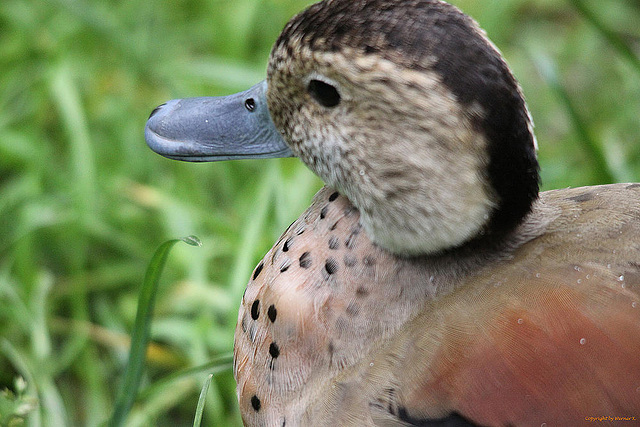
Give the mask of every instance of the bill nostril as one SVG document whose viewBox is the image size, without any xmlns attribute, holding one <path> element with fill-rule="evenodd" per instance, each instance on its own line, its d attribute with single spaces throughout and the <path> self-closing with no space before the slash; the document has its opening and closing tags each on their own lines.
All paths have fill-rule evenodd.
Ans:
<svg viewBox="0 0 640 427">
<path fill-rule="evenodd" d="M 149 118 L 150 119 L 163 107 L 167 104 L 165 103 L 164 103 L 160 105 L 153 110 L 150 115 Z"/>
<path fill-rule="evenodd" d="M 252 112 L 254 111 L 256 107 L 256 103 L 254 99 L 253 98 L 249 98 L 245 100 L 244 105 L 246 109 L 250 112 Z"/>
</svg>

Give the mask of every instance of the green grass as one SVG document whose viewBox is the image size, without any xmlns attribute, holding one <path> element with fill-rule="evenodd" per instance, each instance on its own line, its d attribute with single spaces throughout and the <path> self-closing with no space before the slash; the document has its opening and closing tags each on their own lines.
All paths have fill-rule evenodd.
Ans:
<svg viewBox="0 0 640 427">
<path fill-rule="evenodd" d="M 203 410 L 203 425 L 229 426 L 240 425 L 229 358 L 240 298 L 252 268 L 280 234 L 306 206 L 321 183 L 295 159 L 186 165 L 156 156 L 144 145 L 143 128 L 149 112 L 169 98 L 230 93 L 253 85 L 263 77 L 269 49 L 285 22 L 310 1 L 266 0 L 152 2 L 137 0 L 126 2 L 59 0 L 33 3 L 27 0 L 3 0 L 0 9 L 0 385 L 14 393 L 0 393 L 0 411 L 29 410 L 35 397 L 38 406 L 26 416 L 26 426 L 101 425 L 111 416 L 125 371 L 140 289 L 148 263 L 157 247 L 169 239 L 194 234 L 202 239 L 202 248 L 175 245 L 160 281 L 140 393 L 125 425 L 193 426 L 200 393 L 209 373 L 214 373 Z M 640 8 L 635 0 L 461 0 L 454 2 L 478 20 L 504 54 L 520 81 L 535 120 L 544 189 L 619 181 L 640 181 Z M 16 389 L 16 377 L 25 378 L 26 389 Z"/>
<path fill-rule="evenodd" d="M 116 427 L 124 425 L 126 419 L 137 397 L 142 377 L 146 366 L 147 350 L 149 346 L 151 326 L 153 322 L 153 314 L 160 278 L 170 251 L 177 242 L 182 241 L 192 246 L 201 246 L 199 239 L 194 236 L 180 239 L 173 239 L 163 243 L 155 252 L 149 265 L 140 291 L 135 322 L 131 336 L 131 343 L 126 370 L 120 384 L 113 412 L 109 422 L 109 427 Z M 204 390 L 208 390 L 212 375 L 209 376 L 201 394 L 205 394 Z M 202 397 L 198 405 L 198 412 L 202 415 Z"/>
</svg>

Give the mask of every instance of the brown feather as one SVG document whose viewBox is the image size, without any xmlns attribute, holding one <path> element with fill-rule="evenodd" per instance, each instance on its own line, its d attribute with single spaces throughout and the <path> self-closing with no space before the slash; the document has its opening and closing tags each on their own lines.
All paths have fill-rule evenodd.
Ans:
<svg viewBox="0 0 640 427">
<path fill-rule="evenodd" d="M 585 423 L 588 416 L 637 417 L 640 411 L 640 285 L 638 273 L 640 233 L 640 188 L 622 184 L 616 185 L 553 191 L 543 194 L 528 222 L 539 222 L 537 215 L 548 214 L 550 208 L 559 212 L 542 234 L 515 250 L 510 258 L 487 266 L 461 281 L 456 291 L 424 306 L 420 314 L 405 325 L 395 338 L 372 348 L 363 361 L 327 383 L 324 391 L 328 397 L 321 410 L 311 409 L 307 419 L 330 419 L 325 425 L 369 425 L 372 407 L 385 408 L 391 413 L 405 413 L 411 420 L 434 419 L 455 412 L 480 425 L 572 425 Z M 342 416 L 354 412 L 360 414 L 358 421 L 348 424 Z M 589 192 L 591 199 L 579 198 Z"/>
</svg>

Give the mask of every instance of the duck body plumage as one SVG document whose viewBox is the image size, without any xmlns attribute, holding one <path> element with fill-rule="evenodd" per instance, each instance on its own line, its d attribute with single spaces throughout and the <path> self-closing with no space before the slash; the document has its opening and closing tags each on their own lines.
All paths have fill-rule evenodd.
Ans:
<svg viewBox="0 0 640 427">
<path fill-rule="evenodd" d="M 152 112 L 145 131 L 148 144 L 161 155 L 180 160 L 209 161 L 254 157 L 297 156 L 326 183 L 307 210 L 287 230 L 255 269 L 241 303 L 235 339 L 234 368 L 241 414 L 247 426 L 574 426 L 604 415 L 637 423 L 640 416 L 640 184 L 617 184 L 538 192 L 539 179 L 532 122 L 519 86 L 501 56 L 474 21 L 449 4 L 435 0 L 327 0 L 313 5 L 290 21 L 274 45 L 269 62 L 267 80 L 242 93 L 222 98 L 195 98 L 170 101 Z"/>
<path fill-rule="evenodd" d="M 616 414 L 620 417 L 633 417 L 640 405 L 640 274 L 640 184 L 617 184 L 543 192 L 527 218 L 501 248 L 483 249 L 484 258 L 465 248 L 436 257 L 398 258 L 375 246 L 363 231 L 356 208 L 330 188 L 321 189 L 308 210 L 291 225 L 255 270 L 242 301 L 236 336 L 236 372 L 240 405 L 247 425 L 435 425 L 454 421 L 469 425 L 580 425 L 592 414 Z M 284 397 L 272 402 L 271 395 Z M 607 234 L 602 234 L 605 217 Z"/>
</svg>

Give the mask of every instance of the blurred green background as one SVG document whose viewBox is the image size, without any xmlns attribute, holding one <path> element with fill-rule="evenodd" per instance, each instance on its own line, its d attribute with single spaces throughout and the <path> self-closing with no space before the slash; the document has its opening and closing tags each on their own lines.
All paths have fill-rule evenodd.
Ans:
<svg viewBox="0 0 640 427">
<path fill-rule="evenodd" d="M 189 165 L 161 158 L 146 147 L 142 134 L 145 122 L 153 107 L 171 98 L 232 93 L 262 80 L 270 47 L 287 20 L 311 1 L 295 0 L 196 0 L 158 1 L 2 0 L 0 7 L 0 387 L 13 391 L 0 395 L 0 424 L 7 421 L 9 413 L 38 404 L 25 419 L 28 426 L 98 425 L 110 415 L 125 363 L 139 288 L 147 264 L 156 247 L 167 239 L 195 234 L 204 242 L 200 249 L 178 244 L 171 254 L 160 289 L 142 394 L 128 420 L 129 425 L 187 426 L 192 424 L 199 391 L 208 371 L 184 372 L 232 351 L 237 308 L 251 270 L 284 229 L 302 212 L 321 183 L 296 159 Z M 452 2 L 479 21 L 509 62 L 522 85 L 536 124 L 544 189 L 640 179 L 640 4 L 635 0 L 460 0 Z M 205 408 L 205 425 L 239 426 L 232 373 L 228 369 L 214 377 Z"/>
</svg>

